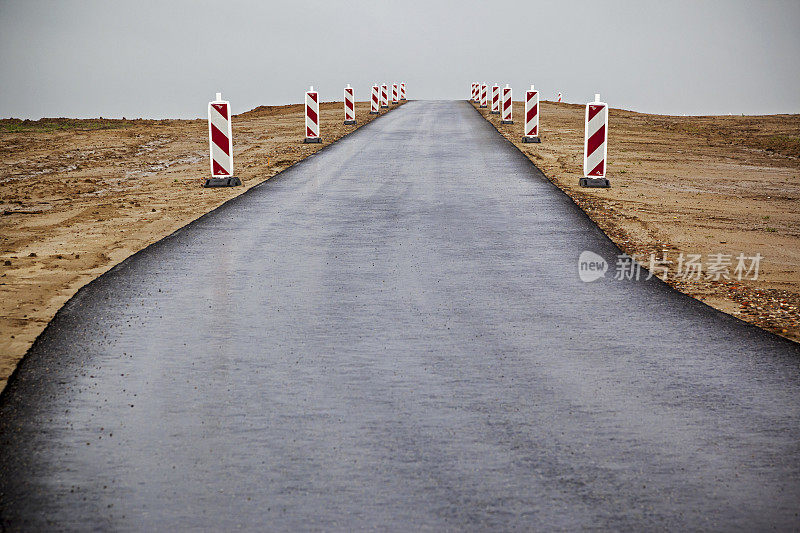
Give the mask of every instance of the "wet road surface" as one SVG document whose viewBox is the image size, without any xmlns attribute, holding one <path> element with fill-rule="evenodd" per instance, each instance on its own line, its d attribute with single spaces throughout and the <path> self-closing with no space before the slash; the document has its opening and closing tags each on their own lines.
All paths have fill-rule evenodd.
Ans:
<svg viewBox="0 0 800 533">
<path fill-rule="evenodd" d="M 456 530 L 613 528 L 728 529 L 800 528 L 800 353 L 797 346 L 723 315 L 654 281 L 579 281 L 576 260 L 583 250 L 595 251 L 613 265 L 619 251 L 577 208 L 465 102 L 411 102 L 138 254 L 83 289 L 63 308 L 31 350 L 2 397 L 0 408 L 0 516 L 7 529 L 100 529 L 131 530 L 202 529 L 346 530 L 355 528 Z"/>
</svg>

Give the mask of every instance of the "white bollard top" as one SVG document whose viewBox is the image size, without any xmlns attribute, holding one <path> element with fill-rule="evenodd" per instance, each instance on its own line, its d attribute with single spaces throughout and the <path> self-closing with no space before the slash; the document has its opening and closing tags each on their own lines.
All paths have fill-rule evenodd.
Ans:
<svg viewBox="0 0 800 533">
<path fill-rule="evenodd" d="M 348 83 L 346 88 L 350 89 L 351 87 L 349 83 Z"/>
<path fill-rule="evenodd" d="M 314 92 L 314 90 L 313 86 L 314 85 L 310 86 L 310 88 L 308 92 Z"/>
<path fill-rule="evenodd" d="M 598 103 L 600 102 L 600 94 L 595 94 L 595 102 Z"/>
<path fill-rule="evenodd" d="M 217 92 L 216 95 L 216 101 L 221 101 L 222 99 L 221 97 L 221 93 L 219 92 Z"/>
<path fill-rule="evenodd" d="M 534 84 L 531 84 L 530 89 L 532 91 L 536 90 L 534 88 Z"/>
<path fill-rule="evenodd" d="M 509 85 L 510 84 L 506 84 L 505 88 L 510 88 Z"/>
</svg>

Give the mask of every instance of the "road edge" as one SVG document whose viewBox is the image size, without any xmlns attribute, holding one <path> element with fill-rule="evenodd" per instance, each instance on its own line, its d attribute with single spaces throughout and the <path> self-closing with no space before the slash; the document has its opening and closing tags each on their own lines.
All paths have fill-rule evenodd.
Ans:
<svg viewBox="0 0 800 533">
<path fill-rule="evenodd" d="M 522 150 L 519 145 L 510 139 L 490 120 L 488 115 L 484 115 L 470 100 L 460 100 L 470 107 L 487 123 L 524 158 L 530 162 L 554 187 L 568 198 L 586 217 L 600 231 L 605 235 L 613 245 L 622 251 L 620 244 L 614 240 L 592 216 L 576 199 L 570 192 L 562 187 L 542 170 L 536 164 L 532 158 Z M 668 288 L 677 292 L 723 315 L 733 318 L 742 323 L 787 342 L 794 346 L 800 346 L 800 342 L 775 332 L 718 308 L 705 301 L 701 300 L 654 275 L 652 277 Z M 642 271 L 649 274 L 646 264 L 634 258 L 640 266 Z"/>
<path fill-rule="evenodd" d="M 368 121 L 357 124 L 354 128 L 335 140 L 324 144 L 318 149 L 299 159 L 276 173 L 266 177 L 242 189 L 237 194 L 211 209 L 188 220 L 179 227 L 155 241 L 134 251 L 115 262 L 105 265 L 105 269 L 76 286 L 72 293 L 48 320 L 40 332 L 34 338 L 25 351 L 14 364 L 14 368 L 5 380 L 0 381 L 0 403 L 2 403 L 5 390 L 15 377 L 22 363 L 54 320 L 79 294 L 83 289 L 99 278 L 114 270 L 138 254 L 152 246 L 170 238 L 190 225 L 221 208 L 238 199 L 287 171 L 300 164 L 331 146 L 366 127 L 404 105 L 414 100 L 408 100 L 399 103 Z"/>
</svg>

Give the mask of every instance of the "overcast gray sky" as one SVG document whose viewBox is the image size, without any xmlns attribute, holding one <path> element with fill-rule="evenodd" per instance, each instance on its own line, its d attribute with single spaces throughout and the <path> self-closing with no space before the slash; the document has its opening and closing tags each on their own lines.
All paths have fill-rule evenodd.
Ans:
<svg viewBox="0 0 800 533">
<path fill-rule="evenodd" d="M 191 1 L 187 0 L 83 1 L 0 0 L 0 117 L 202 117 L 215 92 L 221 91 L 237 113 L 259 105 L 301 102 L 304 89 L 312 83 L 324 100 L 340 100 L 343 85 L 352 83 L 358 100 L 364 100 L 372 82 L 406 81 L 409 99 L 466 99 L 471 81 L 510 83 L 517 99 L 531 82 L 550 100 L 560 90 L 566 101 L 584 103 L 598 91 L 611 106 L 649 112 L 675 114 L 800 113 L 800 1 L 511 1 L 493 2 L 424 0 L 366 1 Z"/>
</svg>

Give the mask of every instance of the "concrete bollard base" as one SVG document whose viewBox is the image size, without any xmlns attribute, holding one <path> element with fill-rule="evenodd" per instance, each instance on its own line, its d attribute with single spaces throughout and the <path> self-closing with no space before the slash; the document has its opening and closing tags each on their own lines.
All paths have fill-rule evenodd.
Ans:
<svg viewBox="0 0 800 533">
<path fill-rule="evenodd" d="M 307 137 L 304 139 L 304 143 L 321 143 L 321 137 Z"/>
<path fill-rule="evenodd" d="M 211 178 L 207 179 L 203 186 L 204 188 L 217 187 L 224 187 L 241 186 L 242 184 L 239 178 L 231 176 L 233 177 L 227 177 Z"/>
<path fill-rule="evenodd" d="M 584 177 L 579 180 L 579 186 L 583 187 L 596 188 L 610 188 L 610 183 L 608 179 L 604 178 L 588 178 Z"/>
<path fill-rule="evenodd" d="M 525 136 L 521 139 L 523 143 L 539 143 L 541 142 L 539 137 L 537 136 Z"/>
</svg>

